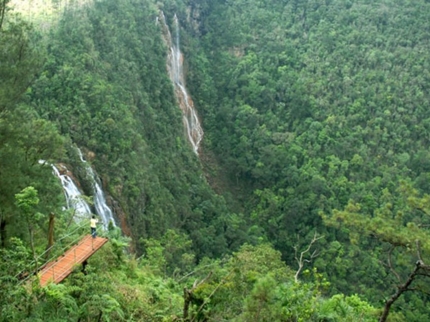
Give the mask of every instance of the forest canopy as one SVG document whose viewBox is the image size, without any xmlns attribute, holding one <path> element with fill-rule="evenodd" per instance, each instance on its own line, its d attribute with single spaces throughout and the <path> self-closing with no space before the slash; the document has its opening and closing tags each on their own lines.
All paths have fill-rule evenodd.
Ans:
<svg viewBox="0 0 430 322">
<path fill-rule="evenodd" d="M 203 321 L 356 321 L 359 315 L 363 321 L 420 321 L 428 319 L 429 236 L 430 122 L 430 1 L 306 0 L 229 0 L 108 0 L 58 3 L 44 0 L 51 16 L 37 16 L 31 7 L 19 13 L 8 0 L 0 2 L 0 238 L 2 298 L 0 321 L 36 320 L 50 313 L 58 319 L 71 311 L 70 320 Z M 20 284 L 23 272 L 35 271 L 46 248 L 49 222 L 55 217 L 55 234 L 59 240 L 77 228 L 74 239 L 87 232 L 76 227 L 71 210 L 64 210 L 64 193 L 49 164 L 63 164 L 71 173 L 85 195 L 91 195 L 91 187 L 75 147 L 79 147 L 98 177 L 122 230 L 105 231 L 111 242 L 91 260 L 86 272 L 76 272 L 63 284 L 40 288 L 35 280 L 30 291 Z M 179 22 L 177 42 L 182 52 L 185 83 L 205 132 L 197 155 L 188 142 L 178 101 L 166 66 L 169 49 L 163 39 L 160 10 L 173 32 L 175 16 Z"/>
</svg>

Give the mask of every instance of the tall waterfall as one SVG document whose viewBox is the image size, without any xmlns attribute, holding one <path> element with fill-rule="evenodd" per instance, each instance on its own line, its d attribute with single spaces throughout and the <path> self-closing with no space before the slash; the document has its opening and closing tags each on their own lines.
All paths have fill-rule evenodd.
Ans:
<svg viewBox="0 0 430 322">
<path fill-rule="evenodd" d="M 82 153 L 79 148 L 77 150 L 81 160 L 85 167 L 87 175 L 92 182 L 93 189 L 94 193 L 94 203 L 96 214 L 102 219 L 104 229 L 107 230 L 108 226 L 110 222 L 111 222 L 115 228 L 116 226 L 111 209 L 108 207 L 102 188 L 101 190 L 100 182 L 99 178 L 95 174 L 92 168 L 86 161 L 83 157 Z"/>
<path fill-rule="evenodd" d="M 176 13 L 174 17 L 174 25 L 175 39 L 173 40 L 163 12 L 160 12 L 160 20 L 162 24 L 163 32 L 163 37 L 169 49 L 167 60 L 167 67 L 172 84 L 173 82 L 176 97 L 183 114 L 183 120 L 186 132 L 189 140 L 192 145 L 194 152 L 198 155 L 199 146 L 203 136 L 203 131 L 195 108 L 193 102 L 186 89 L 183 71 L 183 55 L 180 50 L 179 23 Z"/>
<path fill-rule="evenodd" d="M 75 209 L 75 220 L 79 222 L 80 220 L 88 219 L 91 212 L 90 206 L 88 204 L 82 197 L 82 195 L 80 191 L 73 181 L 69 176 L 65 174 L 61 174 L 57 167 L 52 164 L 53 171 L 56 176 L 60 179 L 64 192 L 67 204 L 67 209 Z"/>
</svg>

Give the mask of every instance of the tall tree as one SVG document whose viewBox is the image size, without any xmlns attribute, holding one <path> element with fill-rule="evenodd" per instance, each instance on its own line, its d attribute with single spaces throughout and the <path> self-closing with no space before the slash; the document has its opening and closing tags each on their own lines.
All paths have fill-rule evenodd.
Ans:
<svg viewBox="0 0 430 322">
<path fill-rule="evenodd" d="M 40 69 L 42 61 L 31 40 L 33 30 L 30 24 L 21 19 L 19 15 L 9 13 L 7 5 L 9 1 L 3 0 L 0 3 L 0 62 L 0 115 L 13 108 L 34 79 L 36 72 Z"/>
<path fill-rule="evenodd" d="M 51 122 L 40 119 L 31 106 L 23 103 L 23 95 L 41 67 L 43 56 L 40 44 L 36 45 L 37 36 L 32 27 L 7 7 L 8 1 L 1 1 L 0 6 L 1 21 L 0 30 L 0 243 L 4 246 L 7 240 L 7 230 L 15 230 L 13 235 L 20 236 L 20 220 L 16 220 L 15 195 L 28 186 L 33 186 L 38 190 L 43 201 L 40 206 L 47 207 L 48 195 L 50 195 L 51 206 L 56 207 L 60 191 L 58 183 L 52 175 L 50 165 L 40 164 L 40 160 L 53 160 L 63 155 L 63 148 L 64 140 Z"/>
<path fill-rule="evenodd" d="M 23 218 L 27 226 L 29 232 L 31 249 L 33 254 L 33 258 L 36 266 L 35 271 L 38 269 L 37 265 L 37 257 L 35 249 L 34 238 L 34 234 L 35 226 L 40 216 L 36 211 L 36 207 L 39 203 L 38 192 L 34 187 L 29 186 L 24 189 L 19 193 L 15 195 L 16 200 L 16 204 L 19 209 L 23 214 Z"/>
</svg>

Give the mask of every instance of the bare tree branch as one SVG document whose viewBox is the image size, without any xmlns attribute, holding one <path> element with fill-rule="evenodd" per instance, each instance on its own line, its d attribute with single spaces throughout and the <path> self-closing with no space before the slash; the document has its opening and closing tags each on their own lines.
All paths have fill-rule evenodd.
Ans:
<svg viewBox="0 0 430 322">
<path fill-rule="evenodd" d="M 309 253 L 313 244 L 324 237 L 323 235 L 318 236 L 318 232 L 315 232 L 313 237 L 307 248 L 304 251 L 300 252 L 300 256 L 298 256 L 298 245 L 294 246 L 295 254 L 295 258 L 297 262 L 299 267 L 295 275 L 295 282 L 298 283 L 298 277 L 302 270 L 305 262 L 311 262 L 311 260 L 319 255 L 319 251 L 318 253 L 315 249 L 310 255 L 308 259 L 303 257 L 308 253 Z"/>
<path fill-rule="evenodd" d="M 193 271 L 188 273 L 177 280 L 177 283 L 181 282 L 181 281 L 189 276 L 194 274 L 199 271 L 200 271 L 205 268 L 213 266 L 218 265 L 218 263 L 210 263 L 212 264 L 205 265 Z M 221 259 L 221 263 L 225 262 L 224 258 L 222 261 Z"/>
<path fill-rule="evenodd" d="M 421 262 L 420 260 L 416 263 L 415 267 L 409 276 L 404 284 L 397 286 L 397 290 L 396 291 L 385 303 L 384 309 L 382 314 L 379 320 L 379 322 L 384 322 L 387 320 L 390 309 L 393 303 L 405 292 L 411 290 L 410 286 L 414 280 L 418 273 L 421 268 Z"/>
<path fill-rule="evenodd" d="M 215 288 L 211 293 L 204 301 L 203 303 L 199 308 L 196 313 L 196 314 L 191 321 L 192 322 L 194 322 L 195 318 L 197 317 L 199 313 L 204 307 L 210 299 L 213 296 L 220 286 L 224 284 L 228 277 L 232 274 L 234 270 L 231 270 L 228 275 L 224 277 L 221 281 Z"/>
<path fill-rule="evenodd" d="M 194 283 L 193 282 L 193 287 L 190 289 L 186 289 L 188 288 L 184 287 L 184 302 L 183 315 L 183 319 L 184 321 L 188 321 L 189 307 L 193 298 L 193 293 L 195 289 L 206 281 L 211 277 L 212 273 L 212 270 L 206 277 L 199 282 L 196 279 Z"/>
</svg>

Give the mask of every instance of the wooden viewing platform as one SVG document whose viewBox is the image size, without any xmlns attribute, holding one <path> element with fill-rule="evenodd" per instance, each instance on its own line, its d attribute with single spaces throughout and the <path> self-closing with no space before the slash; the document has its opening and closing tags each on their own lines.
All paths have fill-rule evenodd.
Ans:
<svg viewBox="0 0 430 322">
<path fill-rule="evenodd" d="M 108 240 L 107 238 L 99 237 L 94 238 L 90 235 L 87 235 L 75 245 L 54 261 L 47 263 L 39 272 L 41 286 L 44 287 L 51 281 L 56 284 L 60 283 L 63 280 L 72 272 L 75 265 L 77 264 L 81 264 L 105 244 Z"/>
</svg>

